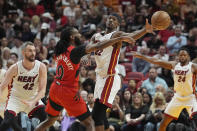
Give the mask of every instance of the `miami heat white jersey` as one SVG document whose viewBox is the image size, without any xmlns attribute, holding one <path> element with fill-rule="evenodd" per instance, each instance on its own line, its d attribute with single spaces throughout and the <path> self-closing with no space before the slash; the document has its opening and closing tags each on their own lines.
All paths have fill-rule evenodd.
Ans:
<svg viewBox="0 0 197 131">
<path fill-rule="evenodd" d="M 96 63 L 97 64 L 96 73 L 97 73 L 102 77 L 106 77 L 108 75 L 114 74 L 118 74 L 117 61 L 118 63 L 120 49 L 115 48 L 112 46 L 110 46 L 102 50 L 98 50 L 94 52 Z M 97 33 L 95 36 L 95 42 L 100 42 L 105 40 L 109 40 L 114 32 L 112 32 L 105 35 L 100 34 L 102 33 Z"/>
<path fill-rule="evenodd" d="M 10 94 L 10 97 L 15 97 L 21 99 L 29 100 L 35 97 L 37 93 L 38 89 L 38 83 L 39 74 L 40 62 L 36 60 L 33 69 L 29 70 L 27 70 L 23 67 L 22 62 L 23 61 L 19 61 L 17 64 L 18 68 L 18 72 L 17 76 L 14 77 Z"/>
<path fill-rule="evenodd" d="M 5 102 L 7 100 L 8 92 L 8 88 L 7 87 L 3 89 L 5 90 L 2 92 L 2 96 L 0 98 L 0 103 Z M 0 74 L 0 83 L 2 83 L 2 81 L 5 76 L 6 70 L 2 69 L 1 69 Z"/>
<path fill-rule="evenodd" d="M 196 77 L 192 72 L 192 63 L 191 61 L 188 65 L 182 66 L 181 66 L 179 62 L 175 67 L 173 71 L 174 77 L 174 89 L 178 95 L 183 96 L 188 96 L 194 93 L 195 89 L 195 85 Z"/>
</svg>

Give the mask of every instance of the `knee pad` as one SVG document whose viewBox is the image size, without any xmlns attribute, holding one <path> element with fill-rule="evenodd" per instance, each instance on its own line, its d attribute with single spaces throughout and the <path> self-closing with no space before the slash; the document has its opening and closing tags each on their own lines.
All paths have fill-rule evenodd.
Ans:
<svg viewBox="0 0 197 131">
<path fill-rule="evenodd" d="M 95 103 L 92 113 L 92 118 L 94 119 L 95 125 L 95 126 L 104 125 L 104 122 L 106 118 L 106 114 L 107 106 L 103 104 L 100 103 L 98 99 L 95 101 Z"/>
</svg>

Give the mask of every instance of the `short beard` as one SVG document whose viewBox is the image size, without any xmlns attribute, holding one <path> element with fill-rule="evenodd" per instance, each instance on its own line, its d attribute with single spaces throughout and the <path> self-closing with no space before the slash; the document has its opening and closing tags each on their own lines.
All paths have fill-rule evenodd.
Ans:
<svg viewBox="0 0 197 131">
<path fill-rule="evenodd" d="M 80 39 L 76 37 L 75 37 L 74 41 L 76 46 L 78 46 L 82 45 L 82 43 Z"/>
<path fill-rule="evenodd" d="M 35 60 L 35 58 L 31 59 L 33 58 L 26 57 L 27 60 L 31 62 L 34 62 Z"/>
</svg>

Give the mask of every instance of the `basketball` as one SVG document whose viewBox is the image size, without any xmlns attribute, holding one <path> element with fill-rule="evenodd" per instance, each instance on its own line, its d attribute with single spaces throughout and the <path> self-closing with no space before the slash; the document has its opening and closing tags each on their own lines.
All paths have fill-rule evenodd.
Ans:
<svg viewBox="0 0 197 131">
<path fill-rule="evenodd" d="M 164 11 L 158 11 L 154 13 L 151 18 L 151 23 L 154 29 L 157 30 L 165 30 L 170 25 L 171 21 L 170 17 L 168 13 Z"/>
</svg>

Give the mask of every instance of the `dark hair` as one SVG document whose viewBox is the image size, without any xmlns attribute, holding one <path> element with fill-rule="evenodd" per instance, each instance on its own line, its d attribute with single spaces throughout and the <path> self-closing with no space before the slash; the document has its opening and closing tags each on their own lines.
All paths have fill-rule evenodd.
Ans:
<svg viewBox="0 0 197 131">
<path fill-rule="evenodd" d="M 15 55 L 17 59 L 18 57 L 19 56 L 15 53 L 13 52 L 9 54 L 11 55 Z"/>
<path fill-rule="evenodd" d="M 186 51 L 187 52 L 189 56 L 191 56 L 190 53 L 190 52 L 187 48 L 183 47 L 178 50 L 178 55 L 180 52 L 181 51 Z"/>
<path fill-rule="evenodd" d="M 70 37 L 74 28 L 75 27 L 66 27 L 66 28 L 62 30 L 60 37 L 60 39 L 55 47 L 54 51 L 56 56 L 58 56 L 64 52 L 68 50 L 67 49 L 70 44 Z"/>
<path fill-rule="evenodd" d="M 114 16 L 117 18 L 117 19 L 119 23 L 120 25 L 121 23 L 122 19 L 121 21 L 121 16 L 116 13 L 112 13 L 109 15 Z"/>
</svg>

